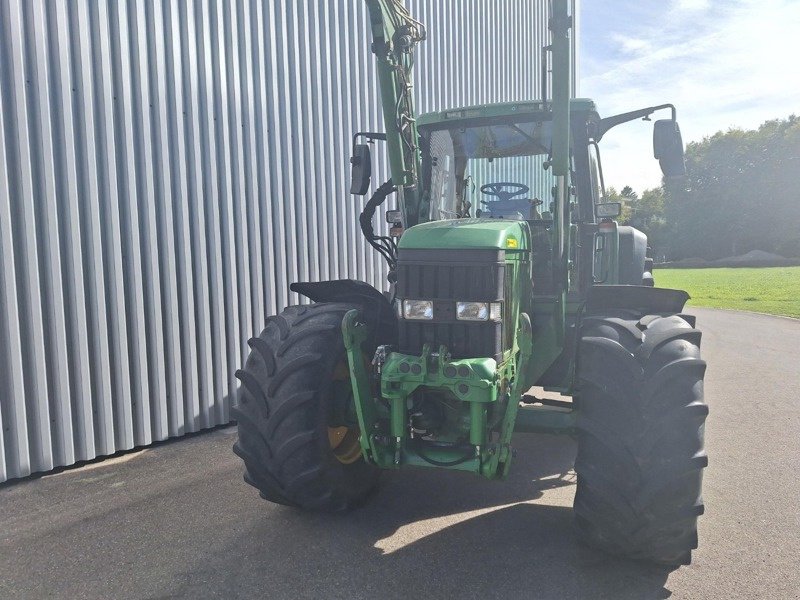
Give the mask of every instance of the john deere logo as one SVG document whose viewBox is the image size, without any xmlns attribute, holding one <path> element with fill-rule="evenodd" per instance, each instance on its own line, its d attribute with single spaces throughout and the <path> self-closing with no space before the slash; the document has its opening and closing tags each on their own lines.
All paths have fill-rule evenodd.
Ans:
<svg viewBox="0 0 800 600">
<path fill-rule="evenodd" d="M 512 249 L 516 249 L 520 246 L 518 240 L 510 236 L 507 240 L 507 248 Z"/>
</svg>

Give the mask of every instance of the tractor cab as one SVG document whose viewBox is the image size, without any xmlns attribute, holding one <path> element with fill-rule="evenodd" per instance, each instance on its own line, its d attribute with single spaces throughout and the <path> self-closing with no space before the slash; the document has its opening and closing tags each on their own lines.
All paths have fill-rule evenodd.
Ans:
<svg viewBox="0 0 800 600">
<path fill-rule="evenodd" d="M 552 166 L 554 120 L 551 107 L 547 102 L 535 101 L 475 106 L 421 115 L 418 121 L 421 158 L 421 220 L 433 221 L 470 218 L 526 221 L 529 231 L 531 251 L 532 274 L 538 294 L 550 294 L 554 289 L 554 251 L 558 229 L 554 221 L 557 181 Z M 573 223 L 596 223 L 595 206 L 603 201 L 604 194 L 598 148 L 589 135 L 600 121 L 593 101 L 575 98 L 570 103 L 572 129 L 568 186 L 573 192 L 569 202 L 575 207 L 570 218 Z M 576 267 L 584 265 L 584 288 L 592 283 L 591 260 L 587 257 L 579 257 L 573 250 L 573 261 Z M 580 274 L 576 268 L 574 279 L 576 284 Z"/>
<path fill-rule="evenodd" d="M 554 182 L 548 163 L 552 141 L 552 121 L 539 102 L 488 106 L 424 115 L 420 118 L 419 125 L 422 160 L 422 184 L 429 208 L 429 220 L 471 217 L 529 220 L 541 218 L 541 207 L 550 201 Z"/>
<path fill-rule="evenodd" d="M 543 225 L 542 221 L 552 221 L 553 188 L 556 184 L 551 168 L 553 127 L 552 113 L 543 102 L 526 102 L 477 106 L 422 115 L 418 122 L 422 160 L 422 180 L 423 196 L 429 207 L 428 219 L 433 220 L 472 217 L 527 220 Z M 580 123 L 579 128 L 587 130 L 587 118 L 597 120 L 594 104 L 588 100 L 572 100 L 573 118 Z M 599 192 L 591 201 L 601 200 Z"/>
</svg>

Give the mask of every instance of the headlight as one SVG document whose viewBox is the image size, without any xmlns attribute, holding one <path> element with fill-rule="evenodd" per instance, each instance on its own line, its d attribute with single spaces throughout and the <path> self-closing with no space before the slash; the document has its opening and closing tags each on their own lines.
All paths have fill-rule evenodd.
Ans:
<svg viewBox="0 0 800 600">
<path fill-rule="evenodd" d="M 433 302 L 424 300 L 405 300 L 403 304 L 403 313 L 405 319 L 414 320 L 433 320 Z"/>
<path fill-rule="evenodd" d="M 458 302 L 456 308 L 456 316 L 458 320 L 485 322 L 490 320 L 494 321 L 498 321 L 502 320 L 502 303 L 470 302 Z"/>
<path fill-rule="evenodd" d="M 489 304 L 481 302 L 458 302 L 457 307 L 456 316 L 458 320 L 475 321 L 488 321 L 489 317 Z"/>
</svg>

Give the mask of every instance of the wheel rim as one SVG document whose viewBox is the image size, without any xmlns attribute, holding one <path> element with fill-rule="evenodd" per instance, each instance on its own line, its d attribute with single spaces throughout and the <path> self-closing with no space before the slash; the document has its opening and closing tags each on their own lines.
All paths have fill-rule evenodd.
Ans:
<svg viewBox="0 0 800 600">
<path fill-rule="evenodd" d="M 356 462 L 361 458 L 360 431 L 356 426 L 351 427 L 343 425 L 328 425 L 328 437 L 329 443 L 334 455 L 339 462 L 346 465 L 352 464 Z M 334 370 L 333 379 L 334 382 L 349 382 L 349 369 L 346 361 L 344 360 L 338 364 Z M 352 399 L 352 390 L 350 390 L 350 396 Z"/>
<path fill-rule="evenodd" d="M 337 460 L 343 464 L 351 464 L 359 460 L 361 456 L 361 450 L 357 428 L 350 428 L 345 426 L 337 427 L 332 427 L 328 426 L 328 436 L 330 445 Z"/>
</svg>

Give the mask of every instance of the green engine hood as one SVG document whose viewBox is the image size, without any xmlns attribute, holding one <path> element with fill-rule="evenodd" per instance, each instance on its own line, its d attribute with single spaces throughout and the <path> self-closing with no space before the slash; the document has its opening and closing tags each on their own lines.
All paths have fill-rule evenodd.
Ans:
<svg viewBox="0 0 800 600">
<path fill-rule="evenodd" d="M 463 219 L 427 222 L 408 229 L 400 239 L 399 249 L 494 249 L 512 251 L 523 251 L 529 249 L 529 229 L 527 223 L 520 221 L 480 218 L 482 219 Z"/>
</svg>

